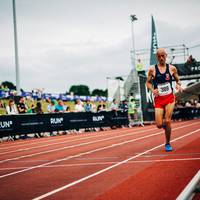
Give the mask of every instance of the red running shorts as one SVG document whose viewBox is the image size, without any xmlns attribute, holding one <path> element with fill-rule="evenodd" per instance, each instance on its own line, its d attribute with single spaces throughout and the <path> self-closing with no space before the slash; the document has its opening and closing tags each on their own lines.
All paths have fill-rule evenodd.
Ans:
<svg viewBox="0 0 200 200">
<path fill-rule="evenodd" d="M 168 104 L 173 103 L 175 100 L 175 95 L 172 93 L 167 95 L 154 97 L 154 107 L 156 108 L 160 108 L 164 109 L 164 107 Z"/>
</svg>

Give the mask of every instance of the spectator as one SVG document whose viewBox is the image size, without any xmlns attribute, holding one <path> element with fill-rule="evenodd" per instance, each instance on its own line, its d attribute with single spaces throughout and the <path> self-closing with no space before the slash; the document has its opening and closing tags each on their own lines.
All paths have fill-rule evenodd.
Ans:
<svg viewBox="0 0 200 200">
<path fill-rule="evenodd" d="M 47 112 L 50 113 L 54 113 L 55 111 L 55 107 L 57 103 L 56 100 L 52 99 L 48 101 L 49 103 L 47 106 Z"/>
<path fill-rule="evenodd" d="M 35 108 L 34 108 L 33 112 L 37 114 L 43 114 L 44 113 L 42 109 L 42 105 L 41 102 L 38 101 Z M 36 132 L 35 137 L 39 137 L 37 138 L 42 137 L 44 136 L 42 135 L 41 132 L 38 133 L 37 134 Z"/>
<path fill-rule="evenodd" d="M 196 108 L 200 108 L 200 101 L 196 100 L 195 101 L 195 106 Z"/>
<path fill-rule="evenodd" d="M 141 62 L 141 59 L 138 59 L 138 63 L 136 65 L 136 70 L 138 73 L 139 76 L 140 74 L 145 76 L 144 64 Z"/>
<path fill-rule="evenodd" d="M 7 113 L 6 112 L 6 108 L 5 110 L 6 107 L 5 104 L 1 99 L 0 101 L 0 115 L 3 114 Z"/>
<path fill-rule="evenodd" d="M 34 113 L 39 114 L 43 114 L 44 113 L 42 109 L 42 106 L 41 102 L 38 101 L 35 108 L 34 109 Z"/>
<path fill-rule="evenodd" d="M 28 111 L 28 107 L 25 103 L 25 98 L 24 97 L 20 97 L 19 103 L 17 105 L 18 110 L 19 114 L 23 114 L 27 112 Z"/>
<path fill-rule="evenodd" d="M 97 107 L 94 101 L 94 100 L 89 101 L 91 102 L 91 112 L 97 112 Z"/>
<path fill-rule="evenodd" d="M 63 101 L 62 100 L 58 100 L 58 103 L 55 107 L 55 112 L 57 112 L 62 113 L 66 111 L 66 106 L 65 106 Z"/>
<path fill-rule="evenodd" d="M 92 103 L 91 105 L 90 100 L 87 100 L 84 106 L 85 113 L 86 112 L 91 112 L 92 108 Z M 88 132 L 92 130 L 93 129 L 87 128 L 85 128 L 85 132 Z"/>
<path fill-rule="evenodd" d="M 0 108 L 5 108 L 5 104 L 1 99 L 0 102 Z"/>
<path fill-rule="evenodd" d="M 77 99 L 75 103 L 75 106 L 74 111 L 77 112 L 84 112 L 84 108 L 83 104 L 80 99 Z M 76 128 L 76 131 L 80 133 L 82 132 L 78 129 L 80 128 Z"/>
<path fill-rule="evenodd" d="M 190 73 L 191 75 L 191 68 L 196 66 L 197 61 L 194 59 L 192 55 L 190 55 L 184 65 L 184 72 L 189 75 Z"/>
<path fill-rule="evenodd" d="M 110 110 L 113 111 L 117 111 L 119 107 L 118 105 L 118 101 L 115 99 L 114 98 L 112 104 L 111 102 Z"/>
<path fill-rule="evenodd" d="M 17 106 L 16 105 L 13 99 L 10 99 L 8 105 L 6 107 L 6 113 L 9 115 L 13 115 L 18 114 Z M 16 134 L 10 134 L 8 138 L 8 140 L 11 139 L 12 140 L 16 140 Z"/>
<path fill-rule="evenodd" d="M 120 109 L 123 111 L 127 111 L 128 109 L 128 104 L 126 99 L 122 101 L 120 105 Z"/>
<path fill-rule="evenodd" d="M 98 113 L 104 111 L 106 111 L 106 106 L 103 100 L 102 99 L 97 107 L 97 111 Z M 101 126 L 99 126 L 99 130 L 102 131 L 103 131 L 105 130 L 106 129 Z"/>
<path fill-rule="evenodd" d="M 192 107 L 192 103 L 191 105 L 190 101 L 188 101 L 185 103 L 185 107 L 188 107 L 186 108 L 191 107 Z"/>
<path fill-rule="evenodd" d="M 134 99 L 133 93 L 130 93 L 128 100 L 129 103 L 131 100 L 132 99 Z"/>
<path fill-rule="evenodd" d="M 114 115 L 111 117 L 116 117 L 118 115 L 117 112 L 119 108 L 118 103 L 119 102 L 115 99 L 113 99 L 113 101 L 110 106 L 110 111 L 112 111 L 112 115 Z M 111 128 L 111 129 L 115 129 L 117 127 L 112 125 Z"/>
<path fill-rule="evenodd" d="M 69 106 L 67 106 L 66 109 L 65 113 L 66 112 L 67 113 L 71 112 L 71 110 Z"/>
<path fill-rule="evenodd" d="M 187 60 L 186 64 L 192 66 L 196 65 L 196 61 L 197 62 L 195 58 L 194 59 L 192 55 L 190 55 Z"/>
<path fill-rule="evenodd" d="M 92 106 L 89 99 L 88 101 L 87 99 L 85 106 L 84 104 L 84 108 L 85 112 L 91 112 L 92 108 Z"/>
<path fill-rule="evenodd" d="M 97 107 L 97 112 L 106 111 L 106 106 L 104 102 L 105 101 L 100 101 L 100 103 Z"/>
<path fill-rule="evenodd" d="M 35 103 L 33 99 L 31 98 L 30 102 L 31 100 L 31 104 L 28 108 L 27 113 L 34 113 L 35 105 Z"/>
<path fill-rule="evenodd" d="M 7 107 L 6 105 L 6 110 L 7 114 L 11 115 L 12 114 L 18 114 L 17 106 L 16 105 L 13 99 L 10 99 L 8 105 Z"/>
<path fill-rule="evenodd" d="M 183 108 L 184 107 L 184 103 L 180 101 L 177 101 L 175 105 L 177 109 L 178 108 Z"/>
<path fill-rule="evenodd" d="M 77 99 L 75 105 L 74 111 L 77 112 L 83 112 L 84 110 L 84 109 L 83 105 L 80 99 Z"/>
<path fill-rule="evenodd" d="M 46 101 L 50 104 L 47 105 L 47 112 L 50 113 L 54 113 L 55 111 L 55 107 L 57 103 L 58 102 L 54 99 L 49 99 Z M 50 132 L 50 136 L 54 136 L 54 134 L 51 130 Z"/>
<path fill-rule="evenodd" d="M 135 114 L 136 108 L 136 104 L 134 99 L 130 99 L 132 100 L 128 103 L 128 111 L 129 123 L 129 127 L 130 127 L 134 126 Z"/>
<path fill-rule="evenodd" d="M 27 113 L 28 109 L 28 107 L 25 102 L 25 98 L 22 96 L 21 98 L 20 96 L 19 103 L 18 102 L 17 107 L 19 114 L 23 114 Z M 23 135 L 25 136 L 22 136 L 22 139 L 27 139 L 28 138 L 27 134 L 27 133 Z"/>
<path fill-rule="evenodd" d="M 59 113 L 63 113 L 66 112 L 66 106 L 64 104 L 63 100 L 59 99 L 61 100 L 58 100 L 58 103 L 55 107 L 55 112 Z M 58 131 L 57 134 L 67 134 L 67 131 L 63 131 L 63 132 Z"/>
</svg>

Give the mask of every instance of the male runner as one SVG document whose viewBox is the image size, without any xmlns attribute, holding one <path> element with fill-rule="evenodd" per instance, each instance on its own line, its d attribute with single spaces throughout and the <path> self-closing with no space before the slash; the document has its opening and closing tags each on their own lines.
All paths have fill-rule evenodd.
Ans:
<svg viewBox="0 0 200 200">
<path fill-rule="evenodd" d="M 182 92 L 181 82 L 180 82 L 177 71 L 176 67 L 172 65 L 166 63 L 167 54 L 164 48 L 159 48 L 157 51 L 156 55 L 158 63 L 154 66 L 150 66 L 147 77 L 146 85 L 149 90 L 151 90 L 154 96 L 155 118 L 156 124 L 158 128 L 164 128 L 165 130 L 165 135 L 166 139 L 165 150 L 168 151 L 172 151 L 172 148 L 170 144 L 171 128 L 171 119 L 175 103 L 175 97 L 173 93 L 172 82 L 172 78 L 173 76 L 176 82 L 176 89 L 178 92 Z M 163 125 L 163 120 L 165 117 L 165 121 Z"/>
</svg>

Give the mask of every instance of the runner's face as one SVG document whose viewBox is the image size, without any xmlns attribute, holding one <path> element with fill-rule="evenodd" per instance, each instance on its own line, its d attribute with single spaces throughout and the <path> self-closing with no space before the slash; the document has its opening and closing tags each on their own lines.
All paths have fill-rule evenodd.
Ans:
<svg viewBox="0 0 200 200">
<path fill-rule="evenodd" d="M 163 51 L 159 51 L 161 52 L 157 52 L 157 59 L 159 64 L 164 65 L 166 62 L 167 54 Z"/>
</svg>

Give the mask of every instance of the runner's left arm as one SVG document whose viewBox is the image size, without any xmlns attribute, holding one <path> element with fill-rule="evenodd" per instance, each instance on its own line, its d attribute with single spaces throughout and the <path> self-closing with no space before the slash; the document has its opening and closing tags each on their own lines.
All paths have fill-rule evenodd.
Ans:
<svg viewBox="0 0 200 200">
<path fill-rule="evenodd" d="M 176 89 L 178 92 L 182 92 L 183 90 L 184 89 L 180 86 L 182 85 L 179 77 L 178 74 L 177 70 L 175 66 L 173 66 L 173 76 L 176 82 Z"/>
</svg>

